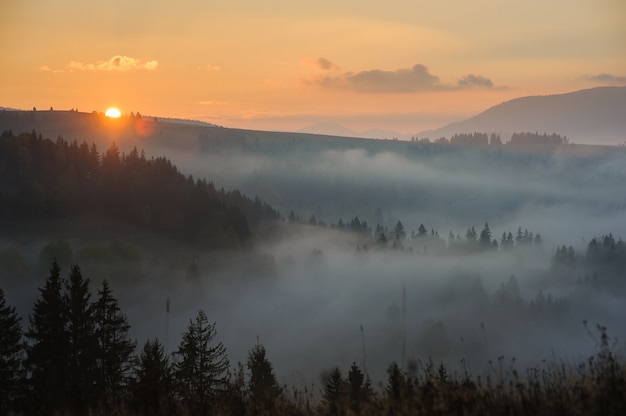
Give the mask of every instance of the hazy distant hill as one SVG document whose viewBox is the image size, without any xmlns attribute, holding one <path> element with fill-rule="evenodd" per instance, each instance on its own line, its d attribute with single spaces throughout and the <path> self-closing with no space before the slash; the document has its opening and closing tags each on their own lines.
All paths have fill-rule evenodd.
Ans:
<svg viewBox="0 0 626 416">
<path fill-rule="evenodd" d="M 543 96 L 531 96 L 514 99 L 495 106 L 469 119 L 447 125 L 441 128 L 422 132 L 417 136 L 435 139 L 443 136 L 448 138 L 453 134 L 474 132 L 499 133 L 504 141 L 508 140 L 512 133 L 521 131 L 555 133 L 567 136 L 570 142 L 594 144 L 623 144 L 626 140 L 626 87 L 599 87 L 564 94 Z"/>
<path fill-rule="evenodd" d="M 299 133 L 303 133 L 343 137 L 345 137 L 379 139 L 393 139 L 408 140 L 412 136 L 389 130 L 372 129 L 365 131 L 355 131 L 335 123 L 320 123 L 298 130 Z"/>
</svg>

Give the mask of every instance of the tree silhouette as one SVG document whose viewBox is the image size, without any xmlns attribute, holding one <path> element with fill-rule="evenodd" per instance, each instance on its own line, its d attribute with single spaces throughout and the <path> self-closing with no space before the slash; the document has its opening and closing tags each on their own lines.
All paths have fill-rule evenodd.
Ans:
<svg viewBox="0 0 626 416">
<path fill-rule="evenodd" d="M 95 334 L 98 342 L 97 355 L 97 363 L 98 369 L 97 382 L 98 394 L 106 412 L 118 408 L 121 404 L 120 400 L 128 383 L 132 366 L 132 355 L 135 350 L 136 343 L 131 341 L 128 334 L 130 327 L 126 316 L 121 311 L 117 300 L 112 294 L 107 281 L 104 280 L 98 292 L 98 297 L 95 303 Z"/>
<path fill-rule="evenodd" d="M 138 366 L 135 373 L 136 380 L 133 386 L 133 403 L 136 411 L 140 414 L 148 416 L 166 415 L 171 414 L 171 407 L 173 403 L 172 390 L 172 373 L 168 358 L 165 354 L 163 345 L 156 339 L 146 342 L 138 358 Z"/>
<path fill-rule="evenodd" d="M 4 292 L 0 287 L 0 415 L 4 415 L 11 414 L 17 410 L 18 401 L 23 393 L 24 375 L 23 367 L 24 351 L 24 345 L 22 341 L 22 330 L 19 318 L 14 307 L 6 304 Z"/>
<path fill-rule="evenodd" d="M 89 291 L 89 279 L 83 278 L 82 273 L 78 265 L 73 265 L 66 283 L 66 292 L 64 298 L 68 312 L 67 331 L 69 344 L 68 371 L 67 375 L 74 411 L 78 413 L 84 413 L 95 392 L 95 386 L 97 379 L 97 359 L 98 346 L 95 329 L 94 309 L 90 302 L 91 295 Z"/>
<path fill-rule="evenodd" d="M 406 238 L 406 233 L 404 229 L 404 227 L 400 220 L 398 221 L 394 229 L 394 236 L 395 240 L 401 240 L 405 238 Z"/>
<path fill-rule="evenodd" d="M 488 223 L 486 222 L 483 229 L 480 234 L 479 241 L 479 242 L 483 248 L 489 248 L 491 244 L 491 232 Z"/>
<path fill-rule="evenodd" d="M 328 413 L 332 415 L 341 415 L 345 414 L 344 396 L 345 390 L 345 383 L 340 370 L 336 366 L 326 380 L 322 394 L 323 399 L 328 409 Z"/>
<path fill-rule="evenodd" d="M 249 386 L 250 399 L 254 415 L 270 415 L 275 413 L 278 399 L 281 397 L 282 389 L 278 383 L 271 364 L 266 355 L 265 349 L 262 344 L 258 344 L 249 351 L 248 357 L 246 365 L 250 373 Z"/>
<path fill-rule="evenodd" d="M 29 382 L 32 394 L 29 403 L 32 407 L 31 411 L 36 414 L 52 414 L 56 412 L 61 412 L 66 408 L 67 400 L 70 341 L 66 326 L 68 311 L 66 304 L 63 299 L 62 290 L 63 282 L 60 276 L 60 268 L 54 259 L 44 287 L 39 289 L 40 293 L 40 298 L 36 300 L 30 319 L 30 324 L 26 335 L 31 343 L 27 349 L 27 367 L 30 372 Z"/>
<path fill-rule="evenodd" d="M 175 354 L 180 357 L 180 361 L 175 364 L 174 373 L 178 393 L 189 412 L 196 414 L 205 414 L 211 409 L 219 395 L 226 389 L 228 380 L 228 372 L 229 364 L 225 348 L 221 342 L 212 345 L 216 335 L 215 324 L 210 324 L 204 312 L 200 309 L 194 321 L 190 320 L 189 326 L 183 334 L 179 348 Z"/>
<path fill-rule="evenodd" d="M 367 406 L 374 394 L 369 379 L 367 379 L 359 367 L 353 362 L 348 373 L 347 381 L 349 389 L 350 407 L 351 411 L 355 414 L 361 414 L 361 411 Z"/>
</svg>

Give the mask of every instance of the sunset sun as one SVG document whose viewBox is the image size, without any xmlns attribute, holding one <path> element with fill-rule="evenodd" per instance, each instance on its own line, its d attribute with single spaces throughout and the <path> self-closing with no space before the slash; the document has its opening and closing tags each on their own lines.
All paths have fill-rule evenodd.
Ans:
<svg viewBox="0 0 626 416">
<path fill-rule="evenodd" d="M 110 107 L 112 108 L 108 108 L 105 113 L 106 116 L 112 118 L 119 118 L 121 115 L 121 113 L 119 109 L 114 107 Z"/>
</svg>

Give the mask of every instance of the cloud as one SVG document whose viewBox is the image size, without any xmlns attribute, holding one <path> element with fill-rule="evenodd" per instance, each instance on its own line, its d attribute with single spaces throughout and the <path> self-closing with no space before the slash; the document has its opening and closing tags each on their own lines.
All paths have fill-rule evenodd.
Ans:
<svg viewBox="0 0 626 416">
<path fill-rule="evenodd" d="M 222 105 L 226 104 L 228 102 L 223 101 L 207 100 L 203 100 L 201 101 L 197 101 L 196 104 L 201 105 L 209 106 Z"/>
<path fill-rule="evenodd" d="M 340 70 L 340 66 L 328 59 L 323 57 L 316 58 L 307 58 L 302 61 L 302 64 L 312 67 L 318 70 L 327 71 L 336 71 Z"/>
<path fill-rule="evenodd" d="M 210 71 L 217 72 L 221 70 L 221 67 L 209 64 L 207 64 L 204 68 L 205 70 Z"/>
<path fill-rule="evenodd" d="M 493 88 L 493 82 L 488 78 L 483 77 L 479 75 L 470 74 L 461 78 L 458 82 L 458 86 L 461 87 L 474 88 L 472 87 L 485 88 Z"/>
<path fill-rule="evenodd" d="M 416 64 L 411 68 L 404 68 L 390 71 L 377 69 L 363 71 L 355 73 L 351 72 L 347 72 L 336 75 L 326 76 L 321 76 L 314 79 L 312 83 L 322 87 L 346 89 L 357 92 L 372 93 L 406 93 L 437 90 L 445 87 L 439 84 L 439 77 L 430 74 L 425 66 L 420 64 Z"/>
<path fill-rule="evenodd" d="M 304 82 L 308 84 L 331 89 L 341 89 L 361 93 L 412 93 L 432 91 L 446 91 L 458 89 L 481 88 L 494 88 L 493 82 L 488 78 L 478 75 L 470 74 L 463 77 L 454 85 L 441 83 L 439 77 L 430 73 L 427 67 L 422 64 L 416 64 L 409 68 L 402 68 L 394 70 L 386 70 L 376 69 L 357 72 L 343 72 L 331 75 L 320 75 Z M 335 64 L 324 58 L 320 58 L 315 62 L 320 69 L 328 69 L 339 68 Z"/>
<path fill-rule="evenodd" d="M 601 83 L 608 83 L 606 84 L 615 83 L 626 83 L 626 76 L 616 76 L 606 73 L 596 74 L 598 75 L 589 76 L 588 75 L 587 80 Z"/>
<path fill-rule="evenodd" d="M 99 61 L 95 63 L 86 63 L 78 61 L 72 61 L 66 65 L 64 69 L 52 69 L 47 65 L 43 65 L 39 68 L 41 71 L 58 73 L 56 72 L 90 71 L 114 71 L 125 72 L 133 70 L 155 70 L 158 66 L 158 62 L 155 60 L 151 60 L 147 62 L 143 62 L 137 59 L 131 57 L 120 55 L 116 55 L 107 60 L 103 61 Z"/>
<path fill-rule="evenodd" d="M 339 69 L 339 66 L 327 59 L 322 57 L 320 57 L 315 61 L 319 68 L 325 70 L 334 70 Z"/>
</svg>

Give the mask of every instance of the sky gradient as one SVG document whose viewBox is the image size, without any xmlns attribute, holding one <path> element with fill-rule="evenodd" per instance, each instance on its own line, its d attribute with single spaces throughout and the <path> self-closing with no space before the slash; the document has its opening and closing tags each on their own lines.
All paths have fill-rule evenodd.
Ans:
<svg viewBox="0 0 626 416">
<path fill-rule="evenodd" d="M 525 95 L 560 93 L 602 85 L 626 85 L 626 4 L 623 0 L 477 1 L 362 0 L 299 2 L 281 0 L 220 2 L 200 0 L 105 1 L 98 4 L 76 0 L 0 2 L 0 106 L 23 109 L 46 108 L 100 111 L 115 105 L 125 113 L 196 119 L 231 127 L 271 130 L 296 130 L 319 123 L 336 123 L 357 131 L 379 128 L 410 134 L 468 117 L 502 101 Z"/>
</svg>

